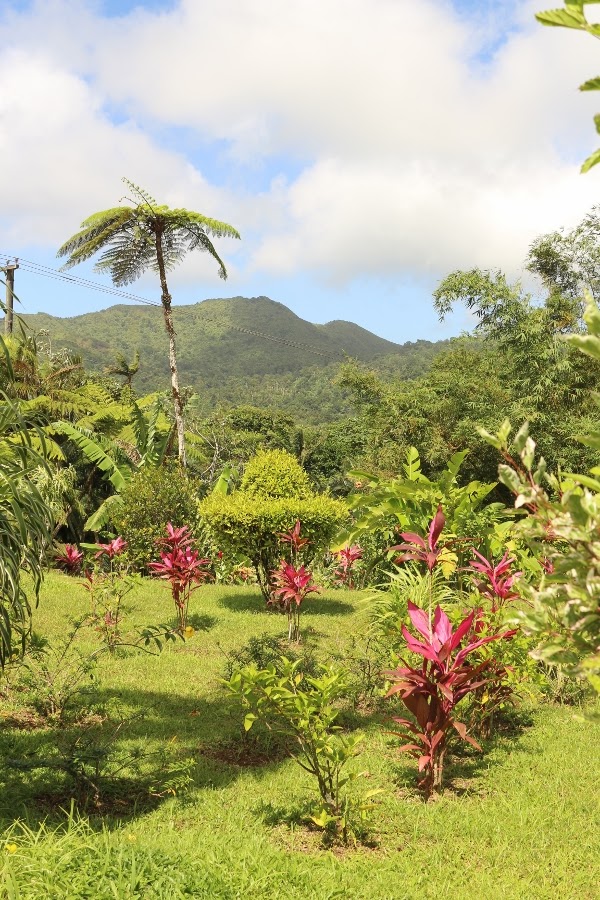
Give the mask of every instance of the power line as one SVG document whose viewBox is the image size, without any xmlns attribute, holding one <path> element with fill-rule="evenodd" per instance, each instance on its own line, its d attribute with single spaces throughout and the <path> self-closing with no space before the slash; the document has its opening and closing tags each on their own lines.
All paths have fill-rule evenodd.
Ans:
<svg viewBox="0 0 600 900">
<path fill-rule="evenodd" d="M 33 261 L 19 257 L 19 264 L 22 269 L 27 272 L 56 280 L 61 280 L 71 284 L 104 293 L 113 296 L 133 301 L 157 308 L 162 309 L 162 304 L 119 289 L 109 285 L 104 285 L 92 280 L 69 274 Z M 229 325 L 231 329 L 240 332 L 307 351 L 324 358 L 335 359 L 331 354 L 325 353 L 311 346 L 260 332 Z M 0 249 L 0 256 L 8 256 L 5 252 Z"/>
<path fill-rule="evenodd" d="M 101 284 L 92 280 L 69 274 L 21 257 L 19 257 L 20 267 L 32 274 L 40 275 L 58 280 L 62 280 L 72 284 L 112 295 L 159 308 L 161 308 L 161 304 L 155 301 L 151 301 L 147 299 L 126 291 L 119 290 L 113 286 Z M 0 256 L 5 255 L 3 251 L 0 250 Z"/>
<path fill-rule="evenodd" d="M 330 354 L 324 353 L 312 347 L 312 346 L 300 343 L 254 331 L 230 325 L 229 327 L 233 330 L 247 334 L 256 336 L 300 349 L 308 351 L 325 358 L 331 358 Z"/>
</svg>

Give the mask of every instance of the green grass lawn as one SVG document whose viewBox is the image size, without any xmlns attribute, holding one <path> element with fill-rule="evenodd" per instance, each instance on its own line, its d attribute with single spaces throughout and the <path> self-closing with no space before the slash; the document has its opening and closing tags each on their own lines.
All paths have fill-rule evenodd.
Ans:
<svg viewBox="0 0 600 900">
<path fill-rule="evenodd" d="M 23 715 L 23 693 L 6 689 L 0 707 L 4 722 L 1 735 L 0 812 L 4 833 L 0 849 L 0 897 L 13 898 L 292 898 L 370 898 L 374 900 L 445 897 L 463 900 L 490 898 L 598 898 L 600 889 L 600 726 L 595 706 L 580 709 L 543 705 L 534 711 L 528 724 L 512 735 L 495 739 L 483 755 L 469 751 L 456 759 L 448 774 L 451 786 L 439 800 L 424 805 L 414 790 L 414 762 L 398 755 L 381 715 L 356 717 L 353 724 L 365 732 L 365 752 L 356 763 L 369 773 L 368 785 L 387 789 L 373 817 L 371 846 L 325 849 L 319 833 L 304 826 L 301 813 L 314 794 L 309 776 L 274 747 L 272 756 L 243 750 L 240 713 L 221 686 L 227 654 L 256 634 L 283 634 L 286 619 L 267 612 L 255 588 L 207 586 L 193 594 L 191 612 L 198 629 L 190 640 L 168 645 L 159 657 L 136 652 L 100 658 L 96 696 L 112 720 L 131 720 L 111 740 L 116 753 L 137 748 L 193 759 L 193 783 L 179 794 L 143 800 L 126 768 L 113 796 L 85 814 L 61 812 L 57 806 L 69 807 L 69 787 L 62 774 L 44 768 L 20 772 L 7 759 L 31 760 L 36 752 L 50 756 L 57 743 L 68 741 L 82 726 L 44 727 Z M 368 619 L 359 594 L 337 591 L 307 601 L 302 626 L 312 632 L 323 660 L 344 653 L 352 638 L 365 633 Z M 87 596 L 76 580 L 50 572 L 34 617 L 34 630 L 54 640 L 64 632 L 68 619 L 87 612 Z M 126 598 L 130 626 L 171 620 L 170 594 L 162 584 L 146 581 Z M 158 756 L 141 761 L 141 776 L 152 776 Z M 112 735 L 115 724 L 90 722 L 91 731 Z M 95 646 L 98 637 L 88 631 L 81 645 Z"/>
</svg>

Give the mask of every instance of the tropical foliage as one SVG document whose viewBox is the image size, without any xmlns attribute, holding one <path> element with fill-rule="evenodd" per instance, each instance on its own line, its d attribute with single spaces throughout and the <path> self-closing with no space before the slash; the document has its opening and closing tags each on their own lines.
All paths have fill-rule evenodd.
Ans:
<svg viewBox="0 0 600 900">
<path fill-rule="evenodd" d="M 228 273 L 209 236 L 239 238 L 238 232 L 230 225 L 184 209 L 171 209 L 164 205 L 158 205 L 152 197 L 139 187 L 124 179 L 134 196 L 130 206 L 116 207 L 93 214 L 81 224 L 81 230 L 66 241 L 58 251 L 58 256 L 69 257 L 63 268 L 70 268 L 101 253 L 95 269 L 109 273 L 115 285 L 120 286 L 133 282 L 149 268 L 159 275 L 164 320 L 169 342 L 169 366 L 180 462 L 185 467 L 186 461 L 182 395 L 180 391 L 175 336 L 167 274 L 189 251 L 198 250 L 207 252 L 217 261 L 219 277 L 226 279 Z"/>
</svg>

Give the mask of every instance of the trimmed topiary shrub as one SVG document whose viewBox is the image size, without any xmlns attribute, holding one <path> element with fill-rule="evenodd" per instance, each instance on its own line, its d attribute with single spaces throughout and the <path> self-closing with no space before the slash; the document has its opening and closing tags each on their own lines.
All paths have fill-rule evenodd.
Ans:
<svg viewBox="0 0 600 900">
<path fill-rule="evenodd" d="M 193 536 L 198 535 L 198 508 L 199 484 L 185 475 L 176 464 L 154 468 L 145 468 L 134 474 L 122 494 L 123 502 L 120 512 L 115 516 L 114 526 L 128 543 L 126 554 L 134 569 L 145 571 L 152 560 L 157 558 L 156 540 L 164 536 L 166 524 L 170 522 L 177 527 L 188 525 Z"/>
<path fill-rule="evenodd" d="M 240 486 L 240 491 L 248 495 L 263 499 L 296 498 L 306 498 L 311 496 L 311 491 L 309 477 L 295 457 L 284 450 L 260 451 L 247 463 Z"/>
<path fill-rule="evenodd" d="M 213 548 L 222 550 L 226 555 L 247 557 L 253 563 L 263 595 L 268 599 L 270 595 L 269 573 L 276 568 L 284 553 L 278 535 L 293 528 L 297 520 L 301 521 L 302 536 L 308 538 L 311 543 L 302 550 L 302 562 L 307 565 L 317 553 L 326 551 L 335 535 L 348 520 L 348 510 L 345 502 L 321 495 L 316 495 L 303 498 L 287 497 L 275 499 L 262 498 L 240 490 L 228 496 L 210 495 L 199 504 L 199 511 L 205 534 Z"/>
</svg>

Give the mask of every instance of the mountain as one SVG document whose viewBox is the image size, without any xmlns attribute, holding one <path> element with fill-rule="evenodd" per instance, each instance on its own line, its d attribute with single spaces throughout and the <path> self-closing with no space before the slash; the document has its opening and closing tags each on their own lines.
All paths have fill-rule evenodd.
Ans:
<svg viewBox="0 0 600 900">
<path fill-rule="evenodd" d="M 280 379 L 287 382 L 311 371 L 335 369 L 347 356 L 377 366 L 378 360 L 403 372 L 408 365 L 409 374 L 420 374 L 446 342 L 436 344 L 426 341 L 400 345 L 379 337 L 351 322 L 335 321 L 318 326 L 302 319 L 282 304 L 265 297 L 249 298 L 235 297 L 227 299 L 212 299 L 191 305 L 174 307 L 181 384 L 209 393 L 217 400 L 232 392 L 227 388 L 245 381 L 260 386 L 262 378 L 271 383 Z M 139 393 L 169 387 L 168 348 L 161 309 L 148 306 L 117 305 L 101 311 L 65 318 L 54 317 L 44 313 L 21 316 L 33 333 L 47 332 L 53 349 L 66 347 L 82 354 L 86 368 L 101 371 L 113 362 L 115 353 L 121 351 L 129 360 L 137 349 L 140 354 L 140 370 L 134 382 Z"/>
</svg>

